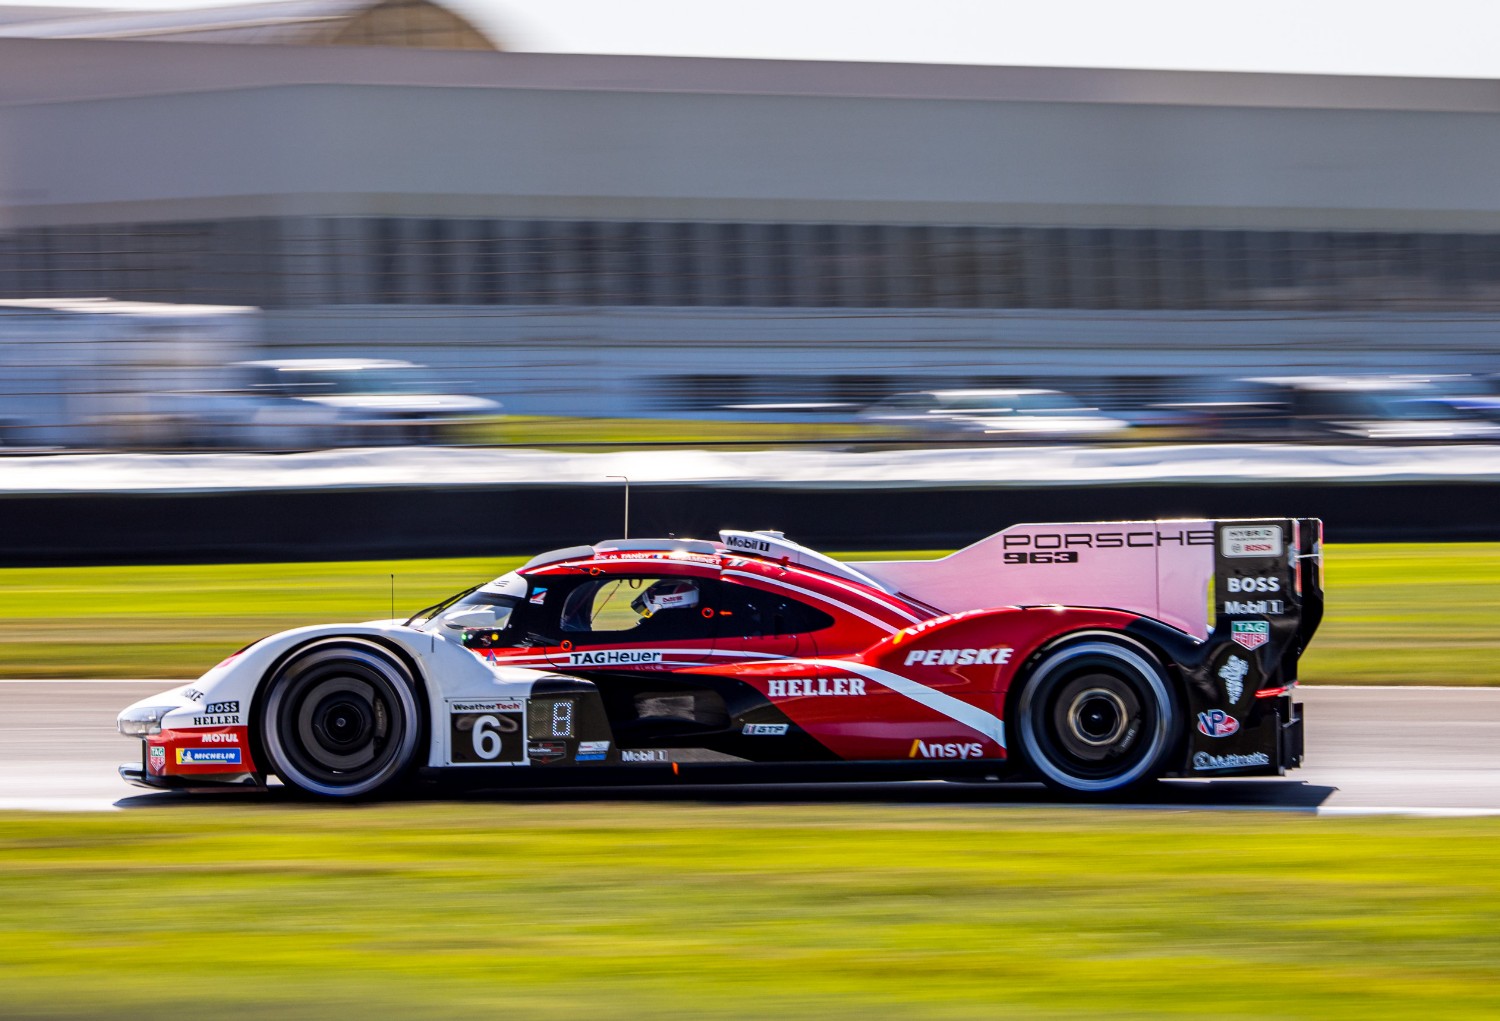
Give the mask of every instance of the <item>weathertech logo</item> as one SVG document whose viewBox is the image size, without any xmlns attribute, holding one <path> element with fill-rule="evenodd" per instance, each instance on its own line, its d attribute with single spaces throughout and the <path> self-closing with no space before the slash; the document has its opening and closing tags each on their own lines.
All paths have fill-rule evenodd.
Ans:
<svg viewBox="0 0 1500 1021">
<path fill-rule="evenodd" d="M 956 665 L 1007 664 L 1014 650 L 1007 647 L 979 648 L 915 650 L 908 653 L 905 662 L 907 666 L 916 665 L 933 666 Z"/>
<path fill-rule="evenodd" d="M 866 694 L 864 679 L 856 677 L 843 677 L 829 678 L 821 677 L 769 680 L 768 696 L 773 697 L 853 696 Z"/>
<path fill-rule="evenodd" d="M 977 742 L 955 743 L 946 743 L 926 742 L 919 739 L 913 741 L 909 753 L 909 758 L 940 759 L 956 759 L 963 760 L 982 757 L 982 745 Z"/>
</svg>

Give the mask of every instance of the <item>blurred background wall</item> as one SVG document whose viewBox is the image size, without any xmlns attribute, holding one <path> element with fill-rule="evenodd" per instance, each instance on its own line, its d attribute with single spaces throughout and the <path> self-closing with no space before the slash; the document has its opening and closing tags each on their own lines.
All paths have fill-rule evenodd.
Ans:
<svg viewBox="0 0 1500 1021">
<path fill-rule="evenodd" d="M 320 5 L 299 1 L 141 18 L 84 11 L 49 20 L 15 15 L 0 30 L 0 297 L 246 306 L 264 309 L 252 355 L 375 355 L 431 364 L 516 413 L 691 414 L 759 400 L 819 395 L 864 402 L 904 388 L 1058 382 L 1103 404 L 1193 396 L 1216 378 L 1295 372 L 1500 372 L 1495 324 L 1500 294 L 1500 95 L 1485 81 L 523 54 L 459 49 L 480 44 L 443 10 L 426 4 Z"/>
</svg>

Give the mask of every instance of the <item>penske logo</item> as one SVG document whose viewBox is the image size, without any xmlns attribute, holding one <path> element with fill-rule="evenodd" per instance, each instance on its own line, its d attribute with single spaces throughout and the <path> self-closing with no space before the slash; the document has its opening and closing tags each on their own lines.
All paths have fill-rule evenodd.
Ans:
<svg viewBox="0 0 1500 1021">
<path fill-rule="evenodd" d="M 965 760 L 982 757 L 982 746 L 979 742 L 947 743 L 927 742 L 917 739 L 912 742 L 908 758 L 939 759 L 954 759 Z"/>
<path fill-rule="evenodd" d="M 921 650 L 913 650 L 906 655 L 905 666 L 920 665 L 928 666 L 959 665 L 1007 664 L 1014 650 L 1008 647 L 993 647 L 991 648 L 956 648 Z"/>
</svg>

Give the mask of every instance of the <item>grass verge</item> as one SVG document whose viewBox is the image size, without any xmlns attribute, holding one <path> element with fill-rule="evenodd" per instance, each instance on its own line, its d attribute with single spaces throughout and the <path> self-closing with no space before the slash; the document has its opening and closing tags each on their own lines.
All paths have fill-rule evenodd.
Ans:
<svg viewBox="0 0 1500 1021">
<path fill-rule="evenodd" d="M 897 806 L 746 806 L 475 803 L 355 807 L 199 807 L 105 815 L 0 815 L 0 979 L 6 1017 L 314 1017 L 608 1019 L 792 1018 L 939 1019 L 1150 1017 L 1280 1018 L 1473 1017 L 1500 1015 L 1500 820 L 1332 820 L 1301 817 Z"/>
<path fill-rule="evenodd" d="M 396 578 L 396 613 L 404 614 L 462 588 L 520 565 L 522 557 L 381 562 L 22 569 L 0 570 L 0 677 L 194 677 L 242 644 L 276 631 L 310 623 L 390 616 L 390 575 Z M 1500 685 L 1494 664 L 1500 657 L 1500 543 L 1333 545 L 1327 548 L 1328 615 L 1300 666 L 1305 683 Z M 934 550 L 915 553 L 852 554 L 847 559 L 941 555 Z"/>
</svg>

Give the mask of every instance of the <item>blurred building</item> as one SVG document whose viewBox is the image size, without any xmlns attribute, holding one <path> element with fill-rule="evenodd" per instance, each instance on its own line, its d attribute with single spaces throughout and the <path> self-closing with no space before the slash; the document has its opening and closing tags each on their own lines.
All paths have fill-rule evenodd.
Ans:
<svg viewBox="0 0 1500 1021">
<path fill-rule="evenodd" d="M 1329 371 L 1500 371 L 1500 96 L 1488 81 L 590 56 L 292 45 L 287 42 L 400 41 L 352 30 L 408 3 L 342 9 L 341 20 L 261 29 L 203 20 L 200 32 L 158 24 L 94 33 L 113 16 L 87 15 L 1 27 L 0 110 L 0 297 L 107 296 L 129 300 L 262 306 L 271 347 L 403 357 L 458 370 L 514 411 L 714 406 L 786 395 L 870 397 L 902 387 L 1077 379 L 1076 391 L 1115 386 L 1164 395 L 1188 376 Z M 18 38 L 22 36 L 126 36 L 138 30 L 156 38 L 266 38 L 271 44 L 174 46 L 122 38 Z M 262 7 L 333 10 L 321 0 Z"/>
</svg>

